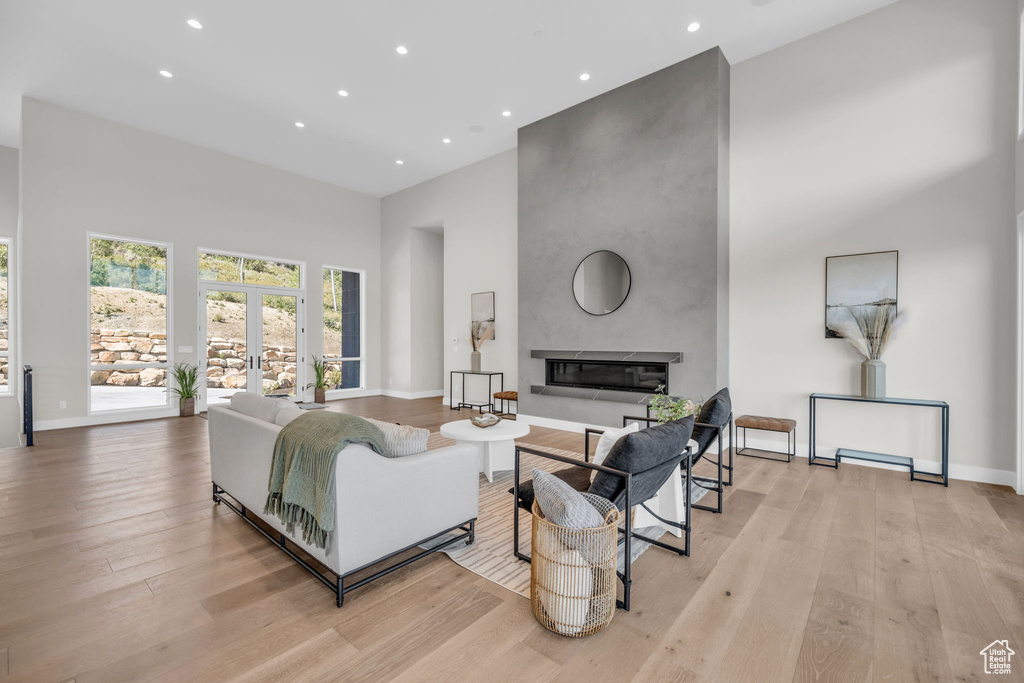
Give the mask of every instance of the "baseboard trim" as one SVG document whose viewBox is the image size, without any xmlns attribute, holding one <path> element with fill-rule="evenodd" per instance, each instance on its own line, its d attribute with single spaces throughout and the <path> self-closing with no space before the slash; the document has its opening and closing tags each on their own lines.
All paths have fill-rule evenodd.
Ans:
<svg viewBox="0 0 1024 683">
<path fill-rule="evenodd" d="M 164 408 L 150 411 L 136 411 L 113 414 L 99 414 L 90 416 L 44 420 L 35 420 L 33 430 L 37 432 L 78 427 L 159 419 L 178 416 L 179 412 L 177 408 Z"/>
<path fill-rule="evenodd" d="M 350 398 L 370 397 L 381 395 L 381 391 L 372 389 L 340 389 L 336 390 L 327 390 L 325 398 L 328 400 L 338 400 Z"/>
<path fill-rule="evenodd" d="M 382 390 L 380 393 L 385 396 L 409 400 L 421 399 L 425 398 L 440 397 L 446 395 L 443 389 L 436 390 L 432 390 L 417 392 L 411 392 L 388 390 Z"/>
<path fill-rule="evenodd" d="M 949 463 L 949 478 L 953 479 L 1013 487 L 1016 480 L 1016 472 Z M 752 449 L 785 450 L 785 440 L 771 440 L 760 438 L 747 438 L 747 446 Z M 852 466 L 861 466 L 896 471 L 907 472 L 907 468 L 881 463 L 866 461 L 850 460 L 842 463 L 841 467 Z M 941 471 L 941 462 L 915 458 L 915 466 L 923 473 Z M 796 446 L 796 458 L 808 459 L 809 444 L 799 442 Z M 837 449 L 818 446 L 816 457 L 834 458 Z M 743 442 L 737 436 L 739 444 Z"/>
</svg>

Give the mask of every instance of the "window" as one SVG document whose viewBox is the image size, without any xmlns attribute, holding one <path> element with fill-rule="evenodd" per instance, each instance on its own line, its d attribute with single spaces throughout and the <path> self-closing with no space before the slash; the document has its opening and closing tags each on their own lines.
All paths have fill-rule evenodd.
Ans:
<svg viewBox="0 0 1024 683">
<path fill-rule="evenodd" d="M 323 356 L 329 367 L 328 383 L 330 389 L 351 389 L 362 388 L 362 328 L 361 324 L 363 272 L 329 267 L 324 267 L 323 272 Z"/>
<path fill-rule="evenodd" d="M 169 405 L 168 380 L 169 353 L 168 338 L 170 304 L 168 282 L 170 245 L 90 235 L 90 362 L 89 367 L 90 411 L 94 412 L 162 407 Z"/>
<path fill-rule="evenodd" d="M 210 252 L 199 252 L 199 279 L 206 281 L 288 288 L 301 288 L 301 268 L 299 264 Z"/>
<path fill-rule="evenodd" d="M 8 395 L 11 391 L 9 376 L 9 345 L 12 338 L 9 323 L 9 264 L 11 253 L 9 240 L 0 240 L 0 395 Z"/>
</svg>

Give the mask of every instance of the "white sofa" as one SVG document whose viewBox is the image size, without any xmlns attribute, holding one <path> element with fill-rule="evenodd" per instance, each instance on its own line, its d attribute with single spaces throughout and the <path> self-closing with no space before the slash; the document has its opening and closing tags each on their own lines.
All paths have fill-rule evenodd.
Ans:
<svg viewBox="0 0 1024 683">
<path fill-rule="evenodd" d="M 231 406 L 212 406 L 208 413 L 212 479 L 217 502 L 219 488 L 239 503 L 339 576 L 337 587 L 342 585 L 341 577 L 441 533 L 459 526 L 470 529 L 478 514 L 479 466 L 474 445 L 455 445 L 397 458 L 383 457 L 364 445 L 350 444 L 338 456 L 336 478 L 336 523 L 331 535 L 330 553 L 302 542 L 301 531 L 286 535 L 284 525 L 275 515 L 263 514 L 274 446 L 281 427 L 305 412 L 287 401 L 240 393 L 231 398 Z M 347 587 L 339 593 L 339 607 L 343 593 L 351 588 Z"/>
</svg>

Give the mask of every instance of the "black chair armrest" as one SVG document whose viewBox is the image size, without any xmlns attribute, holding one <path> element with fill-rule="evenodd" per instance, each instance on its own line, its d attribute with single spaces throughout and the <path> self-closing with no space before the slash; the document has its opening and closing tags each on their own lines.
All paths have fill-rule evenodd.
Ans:
<svg viewBox="0 0 1024 683">
<path fill-rule="evenodd" d="M 590 453 L 590 438 L 593 433 L 599 435 L 604 434 L 604 430 L 587 427 L 584 432 L 585 436 L 585 443 L 584 460 L 589 463 Z"/>
<path fill-rule="evenodd" d="M 623 427 L 627 427 L 629 421 L 645 422 L 649 427 L 652 422 L 657 422 L 658 418 L 649 417 L 629 416 L 623 416 Z"/>
</svg>

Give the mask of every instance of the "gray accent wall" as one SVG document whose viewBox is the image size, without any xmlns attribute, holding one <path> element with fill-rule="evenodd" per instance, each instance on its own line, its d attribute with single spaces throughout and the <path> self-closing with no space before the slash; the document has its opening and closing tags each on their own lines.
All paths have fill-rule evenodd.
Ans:
<svg viewBox="0 0 1024 683">
<path fill-rule="evenodd" d="M 533 394 L 529 387 L 544 384 L 544 360 L 530 357 L 534 349 L 567 349 L 683 352 L 684 362 L 670 366 L 670 392 L 697 399 L 709 397 L 728 379 L 728 218 L 729 64 L 717 47 L 519 129 L 519 342 L 518 346 L 520 411 L 525 415 L 601 425 L 620 426 L 623 414 L 637 412 L 631 405 Z M 632 288 L 623 306 L 607 316 L 591 316 L 575 304 L 571 279 L 580 260 L 600 248 L 620 253 L 632 270 Z"/>
</svg>

